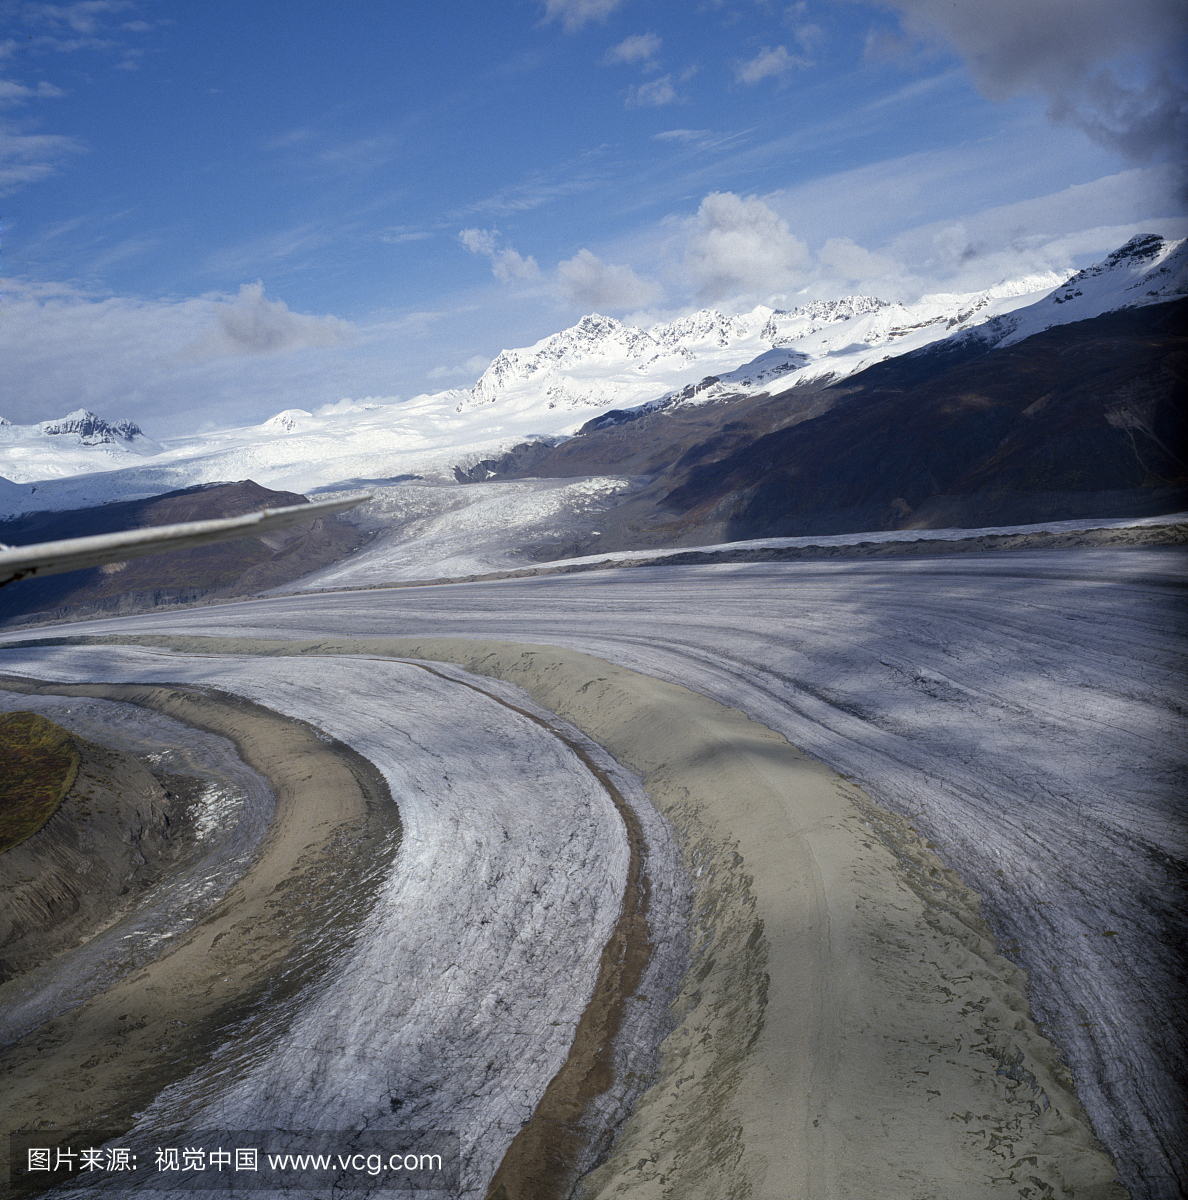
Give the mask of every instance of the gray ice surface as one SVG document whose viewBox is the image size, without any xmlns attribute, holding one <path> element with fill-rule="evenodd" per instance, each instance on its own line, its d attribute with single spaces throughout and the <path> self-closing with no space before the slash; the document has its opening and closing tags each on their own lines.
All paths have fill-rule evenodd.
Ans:
<svg viewBox="0 0 1188 1200">
<path fill-rule="evenodd" d="M 585 542 L 598 534 L 599 514 L 613 503 L 613 498 L 639 484 L 624 478 L 597 477 L 588 479 L 498 481 L 464 486 L 409 484 L 378 490 L 377 499 L 347 517 L 352 524 L 377 535 L 375 540 L 345 559 L 272 590 L 277 595 L 322 589 L 465 577 L 547 565 L 531 552 L 547 544 L 557 548 L 568 537 Z M 1068 534 L 1101 529 L 1125 529 L 1186 523 L 1188 512 L 1145 518 L 1087 518 L 1022 525 L 973 528 L 910 529 L 756 539 L 664 549 L 623 550 L 557 559 L 548 565 L 566 567 L 653 560 L 694 553 L 943 541 L 1002 535 Z"/>
<path fill-rule="evenodd" d="M 1028 970 L 1035 1013 L 1065 1053 L 1090 1116 L 1136 1197 L 1178 1197 L 1186 1172 L 1183 948 L 1188 942 L 1184 897 L 1185 689 L 1188 557 L 1172 548 L 1016 552 L 943 558 L 666 567 L 447 586 L 267 599 L 229 606 L 72 625 L 69 633 L 143 632 L 296 638 L 367 636 L 455 636 L 565 645 L 694 689 L 750 714 L 860 783 L 876 800 L 909 817 L 980 894 L 1006 951 Z"/>
<path fill-rule="evenodd" d="M 334 658 L 315 660 L 192 657 L 120 647 L 56 647 L 5 652 L 4 669 L 40 678 L 156 681 L 216 687 L 301 719 L 352 746 L 382 771 L 400 811 L 402 840 L 392 873 L 351 947 L 312 994 L 304 995 L 276 1044 L 221 1047 L 209 1067 L 171 1087 L 140 1117 L 138 1129 L 410 1129 L 455 1131 L 461 1139 L 461 1196 L 481 1195 L 509 1144 L 568 1055 L 576 1025 L 595 987 L 601 952 L 619 915 L 630 853 L 622 820 L 603 785 L 562 740 L 507 704 L 531 710 L 583 746 L 642 818 L 656 897 L 652 926 L 670 952 L 658 954 L 639 990 L 652 1000 L 632 1006 L 618 1051 L 622 1076 L 647 1080 L 653 1052 L 666 1031 L 667 999 L 683 972 L 678 855 L 666 828 L 635 781 L 584 735 L 536 708 L 519 689 L 479 679 L 486 696 L 439 674 L 471 679 L 456 668 L 425 669 L 391 660 Z M 634 1095 L 623 1093 L 604 1116 L 614 1125 Z"/>
</svg>

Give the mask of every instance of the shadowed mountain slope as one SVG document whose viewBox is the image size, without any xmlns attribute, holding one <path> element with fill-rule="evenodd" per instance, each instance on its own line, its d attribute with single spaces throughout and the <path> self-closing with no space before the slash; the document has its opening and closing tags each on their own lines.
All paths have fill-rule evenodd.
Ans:
<svg viewBox="0 0 1188 1200">
<path fill-rule="evenodd" d="M 652 475 L 651 484 L 602 520 L 601 549 L 693 544 L 759 537 L 1025 523 L 1034 521 L 1155 515 L 1184 508 L 1188 486 L 1184 393 L 1188 370 L 1187 301 L 1114 312 L 1045 331 L 1005 348 L 990 348 L 975 334 L 876 365 L 839 383 L 794 388 L 774 396 L 751 396 L 684 409 L 591 423 L 580 435 L 542 454 L 482 467 L 504 478 L 628 472 Z"/>
</svg>

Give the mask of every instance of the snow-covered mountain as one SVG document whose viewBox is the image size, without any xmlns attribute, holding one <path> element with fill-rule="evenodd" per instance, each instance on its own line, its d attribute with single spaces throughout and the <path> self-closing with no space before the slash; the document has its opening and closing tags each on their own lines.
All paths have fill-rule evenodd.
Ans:
<svg viewBox="0 0 1188 1200">
<path fill-rule="evenodd" d="M 27 489 L 13 489 L 12 484 L 35 480 L 52 480 L 115 470 L 125 465 L 141 463 L 162 453 L 163 445 L 145 436 L 137 425 L 124 419 L 111 424 L 88 410 L 80 408 L 59 419 L 44 421 L 34 425 L 18 425 L 0 416 L 0 512 L 14 510 L 25 511 L 29 506 L 22 501 L 33 494 Z"/>
<path fill-rule="evenodd" d="M 623 325 L 613 318 L 591 313 L 573 326 L 524 349 L 503 350 L 459 405 L 460 409 L 498 402 L 520 393 L 543 394 L 549 407 L 600 407 L 638 391 L 654 391 L 658 381 L 686 373 L 697 361 L 708 366 L 722 356 L 735 363 L 742 347 L 761 339 L 761 330 L 772 311 L 761 307 L 746 315 L 732 316 L 704 309 L 682 319 L 644 329 Z"/>
<path fill-rule="evenodd" d="M 110 423 L 88 410 L 80 408 L 61 418 L 27 426 L 17 425 L 0 416 L 0 455 L 5 467 L 4 474 L 13 479 L 21 474 L 20 463 L 51 464 L 49 475 L 69 475 L 81 470 L 105 469 L 87 464 L 101 462 L 109 467 L 130 457 L 138 459 L 160 453 L 163 446 L 145 436 L 136 424 L 126 420 Z"/>
<path fill-rule="evenodd" d="M 252 478 L 267 487 L 304 492 L 412 477 L 452 482 L 455 471 L 524 441 L 565 438 L 606 410 L 696 405 L 732 395 L 772 392 L 800 381 L 844 378 L 875 363 L 948 340 L 976 337 L 992 345 L 1014 342 L 1056 324 L 1082 320 L 1109 310 L 1168 301 L 1188 292 L 1188 245 L 1151 235 L 1134 239 L 1101 262 L 1062 282 L 1054 273 L 1013 280 L 976 294 L 933 294 L 906 305 L 863 295 L 810 303 L 787 312 L 761 306 L 741 315 L 704 310 L 644 330 L 595 313 L 530 347 L 501 351 L 472 388 L 418 396 L 408 402 L 344 401 L 317 410 L 287 409 L 261 424 L 154 443 L 127 421 L 110 424 L 84 410 L 33 426 L 0 425 L 0 514 L 80 506 L 220 480 Z"/>
<path fill-rule="evenodd" d="M 742 315 L 703 310 L 676 321 L 640 330 L 596 313 L 526 349 L 504 350 L 457 405 L 460 412 L 497 404 L 507 416 L 528 410 L 565 411 L 706 402 L 727 395 L 765 390 L 799 380 L 846 377 L 881 360 L 976 331 L 992 343 L 1020 339 L 1054 325 L 1088 318 L 1117 308 L 1162 302 L 1185 294 L 1188 246 L 1153 235 L 1137 237 L 1099 263 L 1065 281 L 1051 272 L 1005 281 L 980 293 L 931 293 L 908 305 L 863 295 L 815 302 L 787 311 L 760 306 Z"/>
<path fill-rule="evenodd" d="M 1001 316 L 987 323 L 984 335 L 996 345 L 1010 345 L 1053 326 L 1087 319 L 1115 310 L 1165 302 L 1188 295 L 1188 241 L 1169 242 L 1155 234 L 1133 238 L 1101 262 L 1077 273 L 1036 303 Z"/>
<path fill-rule="evenodd" d="M 673 322 L 640 330 L 596 313 L 526 349 L 502 351 L 458 405 L 459 412 L 498 403 L 505 412 L 525 405 L 565 410 L 634 406 L 663 398 L 710 400 L 728 394 L 766 389 L 795 370 L 800 378 L 848 375 L 890 354 L 904 353 L 957 330 L 964 331 L 1046 296 L 1062 283 L 1059 276 L 1049 273 L 1012 281 L 981 293 L 928 295 L 908 306 L 868 296 L 850 296 L 836 301 L 819 301 L 788 311 L 759 306 L 748 313 L 731 315 L 707 308 Z"/>
</svg>

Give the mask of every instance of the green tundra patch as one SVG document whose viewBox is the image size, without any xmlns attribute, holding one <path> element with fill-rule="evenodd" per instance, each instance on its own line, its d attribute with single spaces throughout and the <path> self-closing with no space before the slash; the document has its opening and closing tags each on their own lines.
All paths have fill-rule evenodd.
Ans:
<svg viewBox="0 0 1188 1200">
<path fill-rule="evenodd" d="M 74 782 L 79 764 L 79 754 L 69 734 L 46 718 L 30 712 L 0 713 L 0 853 L 36 834 L 54 813 Z"/>
</svg>

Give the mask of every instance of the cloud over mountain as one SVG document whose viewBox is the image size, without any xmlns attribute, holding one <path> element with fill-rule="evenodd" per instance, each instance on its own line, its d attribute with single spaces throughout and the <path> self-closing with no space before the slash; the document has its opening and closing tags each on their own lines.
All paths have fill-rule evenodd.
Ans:
<svg viewBox="0 0 1188 1200">
<path fill-rule="evenodd" d="M 333 316 L 316 317 L 292 312 L 283 301 L 266 299 L 261 282 L 241 286 L 238 296 L 231 300 L 218 302 L 215 307 L 216 329 L 190 346 L 185 353 L 187 357 L 202 358 L 223 355 L 266 355 L 309 346 L 332 346 L 350 341 L 353 333 L 350 323 Z"/>
<path fill-rule="evenodd" d="M 558 276 L 563 294 L 575 306 L 586 309 L 626 309 L 649 303 L 657 299 L 660 293 L 658 285 L 636 275 L 630 266 L 605 263 L 584 247 L 571 259 L 558 264 Z"/>
<path fill-rule="evenodd" d="M 784 219 L 755 196 L 743 198 L 731 192 L 713 192 L 704 198 L 693 221 L 686 263 L 698 293 L 702 298 L 713 299 L 741 293 L 762 295 L 793 286 L 810 265 L 807 245 L 792 233 Z"/>
</svg>

